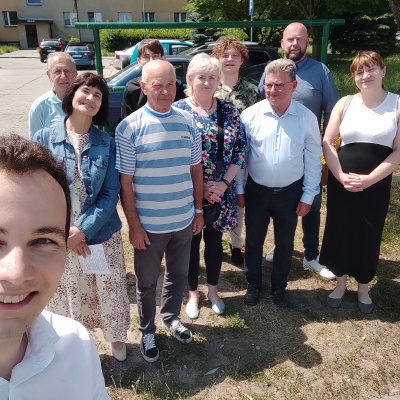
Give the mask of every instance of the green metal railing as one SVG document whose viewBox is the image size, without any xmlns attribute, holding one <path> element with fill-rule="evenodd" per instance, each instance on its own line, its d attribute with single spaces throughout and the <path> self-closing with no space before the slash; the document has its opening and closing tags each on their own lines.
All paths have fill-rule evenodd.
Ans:
<svg viewBox="0 0 400 400">
<path fill-rule="evenodd" d="M 86 22 L 79 22 L 75 23 L 75 28 L 80 29 L 93 29 L 94 43 L 96 51 L 95 55 L 96 59 L 96 67 L 99 74 L 103 75 L 103 70 L 101 56 L 100 37 L 99 33 L 100 29 L 170 29 L 189 28 L 193 29 L 200 28 L 232 28 L 255 27 L 267 27 L 286 26 L 293 22 L 300 22 L 307 26 L 323 26 L 323 31 L 321 57 L 321 62 L 326 63 L 329 37 L 329 29 L 331 25 L 344 25 L 345 19 L 320 19 L 318 20 L 306 20 L 292 21 L 288 20 L 266 21 L 232 21 L 210 22 L 103 22 Z"/>
</svg>

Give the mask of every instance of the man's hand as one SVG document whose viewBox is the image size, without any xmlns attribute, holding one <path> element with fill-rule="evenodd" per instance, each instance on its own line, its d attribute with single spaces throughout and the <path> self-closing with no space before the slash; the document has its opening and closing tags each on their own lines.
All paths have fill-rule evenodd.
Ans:
<svg viewBox="0 0 400 400">
<path fill-rule="evenodd" d="M 311 208 L 311 205 L 309 204 L 304 203 L 300 201 L 298 204 L 296 211 L 296 213 L 298 216 L 303 217 L 306 215 L 307 215 Z"/>
<path fill-rule="evenodd" d="M 243 208 L 245 207 L 245 195 L 243 194 L 238 194 L 237 197 L 237 206 Z"/>
<path fill-rule="evenodd" d="M 203 214 L 200 213 L 196 213 L 192 222 L 192 229 L 193 235 L 200 233 L 204 225 L 204 221 Z"/>
<path fill-rule="evenodd" d="M 134 249 L 145 250 L 147 249 L 147 246 L 151 244 L 148 237 L 147 233 L 144 228 L 140 225 L 134 227 L 134 229 L 130 229 L 129 232 L 129 238 L 130 242 L 134 248 Z"/>
</svg>

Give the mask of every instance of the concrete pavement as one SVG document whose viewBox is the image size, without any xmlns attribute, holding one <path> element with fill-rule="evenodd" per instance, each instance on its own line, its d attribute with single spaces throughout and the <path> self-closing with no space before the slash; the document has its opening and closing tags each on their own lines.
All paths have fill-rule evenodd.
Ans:
<svg viewBox="0 0 400 400">
<path fill-rule="evenodd" d="M 29 59 L 31 58 L 39 60 L 39 55 L 37 49 L 30 49 L 26 50 L 19 50 L 8 53 L 1 54 L 0 59 L 4 58 L 9 59 Z M 119 71 L 113 67 L 114 57 L 110 56 L 102 57 L 103 69 L 103 76 L 106 78 L 110 76 Z"/>
</svg>

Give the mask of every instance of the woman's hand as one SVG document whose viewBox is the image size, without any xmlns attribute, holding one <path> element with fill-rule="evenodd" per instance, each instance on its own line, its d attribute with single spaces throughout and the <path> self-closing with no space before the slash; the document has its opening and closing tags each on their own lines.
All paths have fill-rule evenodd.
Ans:
<svg viewBox="0 0 400 400">
<path fill-rule="evenodd" d="M 350 172 L 351 173 L 345 174 L 347 173 L 342 173 L 340 177 L 340 181 L 345 189 L 351 192 L 358 192 L 362 191 L 367 188 L 373 183 L 370 178 L 369 175 L 362 175 Z"/>
<path fill-rule="evenodd" d="M 86 256 L 91 254 L 90 250 L 86 243 L 86 237 L 84 233 L 77 227 L 75 226 L 71 226 L 70 229 L 69 236 L 67 242 L 67 246 L 68 250 L 70 250 L 76 253 L 76 254 L 85 258 Z"/>
<path fill-rule="evenodd" d="M 219 182 L 214 181 L 210 181 L 205 184 L 209 187 L 207 189 L 216 197 L 220 198 L 223 194 L 227 188 L 227 185 L 222 181 L 217 181 Z"/>
<path fill-rule="evenodd" d="M 219 195 L 217 190 L 216 192 L 216 188 L 213 181 L 208 181 L 210 182 L 204 182 L 203 187 L 203 197 L 212 204 L 216 202 L 220 202 L 221 201 L 220 194 Z"/>
</svg>

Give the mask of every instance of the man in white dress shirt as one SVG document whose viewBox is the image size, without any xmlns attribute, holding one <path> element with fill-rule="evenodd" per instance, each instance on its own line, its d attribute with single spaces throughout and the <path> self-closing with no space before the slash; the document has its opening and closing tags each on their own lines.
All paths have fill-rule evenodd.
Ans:
<svg viewBox="0 0 400 400">
<path fill-rule="evenodd" d="M 56 289 L 63 272 L 66 256 L 66 242 L 68 237 L 70 221 L 70 200 L 69 189 L 63 167 L 53 157 L 49 151 L 37 143 L 31 142 L 16 135 L 0 138 L 0 234 L 0 400 L 28 399 L 33 400 L 69 400 L 76 399 L 109 400 L 96 347 L 85 328 L 78 322 L 43 310 Z"/>
<path fill-rule="evenodd" d="M 280 59 L 267 64 L 265 84 L 266 99 L 245 110 L 241 116 L 248 139 L 248 170 L 249 174 L 245 190 L 246 200 L 246 217 L 245 273 L 248 283 L 248 287 L 244 301 L 246 305 L 254 305 L 258 303 L 262 279 L 262 262 L 263 246 L 270 219 L 274 220 L 275 252 L 271 277 L 271 294 L 275 303 L 281 306 L 287 306 L 286 293 L 287 279 L 290 270 L 294 238 L 298 216 L 304 217 L 309 211 L 315 197 L 319 192 L 321 173 L 320 156 L 322 152 L 317 118 L 310 110 L 291 98 L 297 86 L 295 62 L 287 59 Z"/>
</svg>

